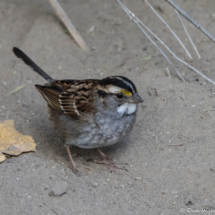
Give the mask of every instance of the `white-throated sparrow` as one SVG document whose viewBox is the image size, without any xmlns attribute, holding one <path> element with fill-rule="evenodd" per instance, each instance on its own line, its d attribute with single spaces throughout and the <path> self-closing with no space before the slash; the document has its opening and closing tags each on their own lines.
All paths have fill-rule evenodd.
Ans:
<svg viewBox="0 0 215 215">
<path fill-rule="evenodd" d="M 48 104 L 49 114 L 50 119 L 54 122 L 55 127 L 60 131 L 64 139 L 66 149 L 72 164 L 73 172 L 77 173 L 77 169 L 72 157 L 69 147 L 71 145 L 87 149 L 97 148 L 103 159 L 103 160 L 107 162 L 107 157 L 98 148 L 118 143 L 121 140 L 132 130 L 136 118 L 137 104 L 143 102 L 142 98 L 138 94 L 135 85 L 127 78 L 120 76 L 111 76 L 100 80 L 96 79 L 76 80 L 54 80 L 48 75 L 25 54 L 19 49 L 14 47 L 13 51 L 16 56 L 21 59 L 36 72 L 49 82 L 43 86 L 39 85 L 35 85 L 36 89 L 40 92 Z"/>
</svg>

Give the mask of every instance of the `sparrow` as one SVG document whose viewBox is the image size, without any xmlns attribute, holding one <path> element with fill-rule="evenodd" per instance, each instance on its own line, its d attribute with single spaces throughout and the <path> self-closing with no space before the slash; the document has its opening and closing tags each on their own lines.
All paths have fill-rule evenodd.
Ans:
<svg viewBox="0 0 215 215">
<path fill-rule="evenodd" d="M 54 123 L 54 127 L 58 130 L 64 141 L 64 145 L 66 149 L 72 165 L 72 169 L 75 174 L 79 174 L 70 150 L 71 145 L 86 149 L 91 149 L 96 148 L 104 160 L 97 163 L 104 163 L 114 166 L 100 148 L 118 143 L 127 136 L 134 126 L 136 118 L 138 104 L 143 102 L 143 100 L 138 93 L 135 84 L 127 78 L 122 76 L 111 76 L 101 79 L 86 79 L 82 80 L 70 79 L 56 80 L 52 78 L 47 74 L 37 65 L 23 52 L 19 49 L 15 47 L 13 49 L 14 54 L 19 58 L 33 70 L 45 79 L 47 83 L 43 85 L 35 85 L 36 88 L 47 102 L 48 106 L 49 119 Z"/>
</svg>

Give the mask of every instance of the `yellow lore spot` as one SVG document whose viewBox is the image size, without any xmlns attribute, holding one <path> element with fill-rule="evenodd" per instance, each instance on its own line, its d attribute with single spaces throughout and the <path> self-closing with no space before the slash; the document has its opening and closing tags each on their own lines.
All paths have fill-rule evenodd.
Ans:
<svg viewBox="0 0 215 215">
<path fill-rule="evenodd" d="M 119 92 L 126 96 L 132 96 L 132 93 L 127 90 L 124 89 Z"/>
</svg>

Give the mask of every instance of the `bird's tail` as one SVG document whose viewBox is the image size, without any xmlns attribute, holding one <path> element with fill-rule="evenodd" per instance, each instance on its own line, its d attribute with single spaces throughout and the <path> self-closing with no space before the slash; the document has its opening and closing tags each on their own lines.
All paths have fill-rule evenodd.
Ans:
<svg viewBox="0 0 215 215">
<path fill-rule="evenodd" d="M 13 49 L 14 54 L 19 58 L 24 61 L 24 63 L 28 65 L 29 67 L 40 75 L 45 79 L 48 81 L 52 81 L 53 79 L 47 74 L 37 65 L 23 52 L 19 49 L 15 47 Z"/>
</svg>

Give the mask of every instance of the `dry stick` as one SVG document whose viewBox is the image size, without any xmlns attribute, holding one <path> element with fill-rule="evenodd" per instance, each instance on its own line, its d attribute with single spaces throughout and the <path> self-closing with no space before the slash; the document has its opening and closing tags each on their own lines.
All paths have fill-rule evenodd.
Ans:
<svg viewBox="0 0 215 215">
<path fill-rule="evenodd" d="M 134 19 L 138 22 L 154 36 L 168 51 L 176 58 L 178 58 L 164 42 L 155 34 L 145 25 L 134 15 L 136 14 L 134 14 L 127 8 L 118 0 L 117 1 L 125 12 L 126 12 L 129 17 L 134 21 Z M 163 55 L 173 68 L 176 72 L 179 77 L 185 82 L 184 78 L 182 77 L 180 73 L 175 67 L 171 61 L 169 59 L 157 45 L 155 42 L 155 44 L 153 43 L 156 47 Z"/>
<path fill-rule="evenodd" d="M 166 48 L 173 56 L 175 58 L 182 63 L 187 66 L 191 69 L 198 73 L 198 74 L 207 80 L 215 85 L 215 82 L 210 79 L 195 68 L 190 65 L 184 61 L 182 60 L 174 54 L 164 42 L 156 35 L 146 26 L 129 10 L 128 9 L 127 7 L 120 2 L 120 0 L 116 0 L 124 11 L 125 11 L 130 18 L 131 19 L 136 23 L 143 33 L 149 38 L 144 30 L 140 27 L 139 27 L 139 23 L 144 27 Z M 180 78 L 184 81 L 185 81 L 179 72 L 174 66 L 167 56 L 164 54 L 162 50 L 160 50 L 156 43 L 151 39 L 150 38 L 150 42 L 152 40 L 153 46 L 154 44 L 157 48 L 164 56 L 170 64 L 175 70 Z"/>
<path fill-rule="evenodd" d="M 139 24 L 139 23 L 143 25 L 144 28 L 145 26 L 131 11 L 124 5 L 118 0 L 116 0 L 124 11 L 125 11 L 130 18 L 131 19 L 135 22 L 140 29 L 150 41 L 159 51 L 166 59 L 176 72 L 177 74 L 181 79 L 181 80 L 185 82 L 184 78 L 182 77 L 180 73 L 173 64 L 167 56 L 157 45 L 152 39 L 143 29 Z M 157 36 L 153 34 L 154 36 L 164 44 Z M 146 28 L 148 31 L 147 27 Z"/>
<path fill-rule="evenodd" d="M 175 11 L 180 22 L 186 34 L 190 41 L 190 42 L 192 45 L 197 54 L 199 59 L 201 58 L 201 57 L 195 45 L 188 32 L 179 14 L 177 10 L 175 10 Z"/>
<path fill-rule="evenodd" d="M 165 21 L 157 12 L 149 3 L 147 0 L 145 0 L 146 3 L 151 9 L 159 18 L 166 26 L 175 37 L 184 49 L 189 57 L 192 59 L 191 55 L 190 54 L 182 42 L 175 33 Z"/>
<path fill-rule="evenodd" d="M 65 12 L 60 5 L 57 0 L 49 0 L 50 5 L 52 6 L 56 13 L 59 18 L 65 26 L 78 45 L 84 50 L 88 50 L 88 47 L 78 32 L 75 28 Z"/>
<path fill-rule="evenodd" d="M 190 22 L 198 29 L 202 32 L 210 39 L 215 43 L 215 38 L 207 31 L 199 24 L 195 21 L 183 10 L 176 4 L 173 1 L 169 0 L 164 0 L 166 1 L 174 8 L 185 18 Z"/>
</svg>

